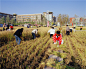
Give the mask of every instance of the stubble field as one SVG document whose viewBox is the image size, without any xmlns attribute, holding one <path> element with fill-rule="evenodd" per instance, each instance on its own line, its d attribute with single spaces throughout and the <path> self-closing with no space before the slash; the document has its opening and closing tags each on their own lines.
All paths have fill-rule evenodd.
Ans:
<svg viewBox="0 0 86 69">
<path fill-rule="evenodd" d="M 65 33 L 65 27 L 66 26 L 62 27 L 62 32 L 63 36 L 64 44 L 63 44 L 58 47 L 57 48 L 57 43 L 55 46 L 53 43 L 52 37 L 51 39 L 49 35 L 47 32 L 50 28 L 42 27 L 37 28 L 39 29 L 38 32 L 37 37 L 34 41 L 32 38 L 31 31 L 35 28 L 24 28 L 24 30 L 21 38 L 22 40 L 20 45 L 17 45 L 15 40 L 15 36 L 14 38 L 13 34 L 16 30 L 17 29 L 21 27 L 16 28 L 16 26 L 14 31 L 10 31 L 8 32 L 6 31 L 0 32 L 0 45 L 1 43 L 0 50 L 0 68 L 3 69 L 42 69 L 46 66 L 48 67 L 52 67 L 58 69 L 86 69 L 86 34 L 85 36 L 86 32 L 86 31 L 79 31 L 73 32 L 69 34 L 71 35 L 67 36 Z M 59 62 L 55 60 L 51 59 L 48 59 L 51 54 L 58 56 L 64 59 L 62 60 L 64 61 Z M 63 53 L 56 52 L 59 50 L 63 51 L 61 52 Z M 56 30 L 60 29 L 57 27 L 56 27 L 57 28 Z M 79 30 L 79 28 L 76 29 Z M 85 30 L 85 26 L 84 29 Z"/>
</svg>

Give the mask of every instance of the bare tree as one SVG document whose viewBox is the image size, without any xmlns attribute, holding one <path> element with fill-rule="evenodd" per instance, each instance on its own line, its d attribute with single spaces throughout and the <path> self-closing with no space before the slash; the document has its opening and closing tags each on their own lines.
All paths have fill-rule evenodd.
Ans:
<svg viewBox="0 0 86 69">
<path fill-rule="evenodd" d="M 37 25 L 38 19 L 37 14 L 36 16 L 36 23 Z"/>
<path fill-rule="evenodd" d="M 6 23 L 5 22 L 5 20 L 4 15 L 1 19 L 2 24 Z"/>
<path fill-rule="evenodd" d="M 42 16 L 42 22 L 44 26 L 45 24 L 45 18 L 46 17 Z"/>
<path fill-rule="evenodd" d="M 60 24 L 61 26 L 68 23 L 69 19 L 69 16 L 64 14 L 63 15 L 59 14 L 57 18 L 57 21 L 61 23 Z"/>
<path fill-rule="evenodd" d="M 17 23 L 16 22 L 14 18 L 13 18 L 10 20 L 11 24 Z"/>
<path fill-rule="evenodd" d="M 6 23 L 9 23 L 10 21 L 9 15 L 7 15 L 6 19 Z"/>
<path fill-rule="evenodd" d="M 75 18 L 79 17 L 79 16 L 75 14 L 74 16 Z"/>
<path fill-rule="evenodd" d="M 69 17 L 67 14 L 66 19 L 66 23 L 68 23 Z"/>
<path fill-rule="evenodd" d="M 0 24 L 2 24 L 2 19 L 0 17 Z"/>
</svg>

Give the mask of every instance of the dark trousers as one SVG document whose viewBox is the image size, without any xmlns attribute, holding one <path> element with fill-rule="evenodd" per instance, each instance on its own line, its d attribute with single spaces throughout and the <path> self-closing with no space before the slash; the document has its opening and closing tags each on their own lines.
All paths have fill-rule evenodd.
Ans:
<svg viewBox="0 0 86 69">
<path fill-rule="evenodd" d="M 76 28 L 75 26 L 74 29 Z"/>
<path fill-rule="evenodd" d="M 54 34 L 50 34 L 50 39 L 53 35 Z"/>
<path fill-rule="evenodd" d="M 70 29 L 70 32 L 72 32 L 72 29 Z"/>
<path fill-rule="evenodd" d="M 65 32 L 67 33 L 65 34 L 70 35 L 70 32 L 68 31 Z"/>
<path fill-rule="evenodd" d="M 37 38 L 36 37 L 35 33 L 32 33 L 33 39 Z"/>
<path fill-rule="evenodd" d="M 8 29 L 10 28 L 6 28 L 6 30 Z"/>
<path fill-rule="evenodd" d="M 5 29 L 6 28 L 3 28 L 3 32 Z"/>
<path fill-rule="evenodd" d="M 82 28 L 79 29 L 82 30 Z"/>
</svg>

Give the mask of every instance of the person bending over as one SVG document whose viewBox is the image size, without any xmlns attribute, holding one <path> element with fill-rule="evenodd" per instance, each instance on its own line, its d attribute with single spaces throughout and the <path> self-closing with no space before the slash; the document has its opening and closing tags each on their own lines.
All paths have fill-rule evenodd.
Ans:
<svg viewBox="0 0 86 69">
<path fill-rule="evenodd" d="M 57 48 L 58 46 L 59 48 L 59 45 L 63 44 L 62 35 L 61 36 L 60 31 L 57 31 L 53 36 L 53 40 L 54 44 L 57 44 L 57 40 L 58 42 Z"/>
<path fill-rule="evenodd" d="M 19 29 L 14 33 L 14 34 L 16 41 L 17 44 L 19 45 L 21 41 L 20 35 L 21 37 L 23 30 L 23 28 Z"/>
<path fill-rule="evenodd" d="M 53 35 L 54 33 L 55 35 L 55 31 L 54 27 L 50 27 L 53 28 L 49 30 L 48 33 L 50 32 L 50 39 Z"/>
<path fill-rule="evenodd" d="M 34 29 L 32 32 L 33 39 L 37 38 L 36 37 L 35 33 L 36 35 L 38 31 L 38 29 Z"/>
</svg>

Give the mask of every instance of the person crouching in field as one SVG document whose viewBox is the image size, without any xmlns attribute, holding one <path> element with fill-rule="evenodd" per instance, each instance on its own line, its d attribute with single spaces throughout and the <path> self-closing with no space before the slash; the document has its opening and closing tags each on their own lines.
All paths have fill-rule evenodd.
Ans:
<svg viewBox="0 0 86 69">
<path fill-rule="evenodd" d="M 32 32 L 33 39 L 37 38 L 36 37 L 35 33 L 36 35 L 38 31 L 38 29 L 34 29 Z"/>
<path fill-rule="evenodd" d="M 58 40 L 59 45 L 57 45 L 58 48 L 59 46 L 60 45 L 63 44 L 62 35 L 61 36 L 60 31 L 57 31 L 53 36 L 54 45 L 55 43 L 56 45 Z"/>
<path fill-rule="evenodd" d="M 69 35 L 70 35 L 70 27 L 69 29 L 68 25 L 66 25 L 66 34 Z"/>
<path fill-rule="evenodd" d="M 7 31 L 13 30 L 13 26 L 10 26 L 10 29 L 7 29 Z"/>
<path fill-rule="evenodd" d="M 19 45 L 21 41 L 20 35 L 21 37 L 23 30 L 23 28 L 19 29 L 14 33 L 14 34 L 16 41 L 17 44 Z"/>
<path fill-rule="evenodd" d="M 13 30 L 13 26 L 11 24 L 10 29 Z"/>
<path fill-rule="evenodd" d="M 48 33 L 50 32 L 50 39 L 53 35 L 54 33 L 55 35 L 55 31 L 54 27 L 50 27 L 53 28 L 49 30 Z"/>
<path fill-rule="evenodd" d="M 82 26 L 81 25 L 80 30 L 82 30 Z"/>
</svg>

